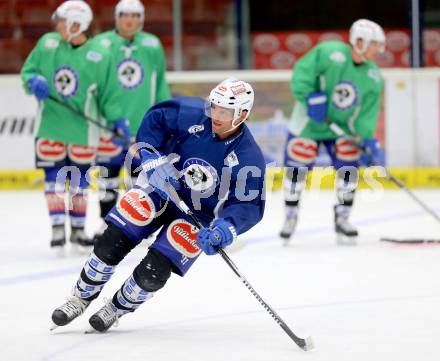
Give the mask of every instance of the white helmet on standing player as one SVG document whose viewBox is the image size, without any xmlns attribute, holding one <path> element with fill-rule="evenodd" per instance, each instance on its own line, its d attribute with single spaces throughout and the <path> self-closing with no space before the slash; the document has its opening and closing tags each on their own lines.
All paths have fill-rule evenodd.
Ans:
<svg viewBox="0 0 440 361">
<path fill-rule="evenodd" d="M 115 22 L 117 27 L 118 25 L 118 20 L 122 13 L 129 14 L 139 14 L 141 27 L 142 29 L 143 25 L 145 16 L 145 10 L 144 6 L 140 0 L 120 0 L 116 6 L 115 11 Z"/>
<path fill-rule="evenodd" d="M 381 26 L 374 22 L 366 19 L 359 19 L 353 23 L 350 29 L 349 34 L 349 41 L 355 50 L 360 54 L 364 53 L 368 47 L 371 41 L 379 42 L 380 47 L 380 52 L 384 52 L 385 48 L 385 35 L 383 30 Z M 358 38 L 363 40 L 363 44 L 362 48 L 357 47 L 357 42 Z"/>
<path fill-rule="evenodd" d="M 91 23 L 93 18 L 93 14 L 91 9 L 89 5 L 85 2 L 80 0 L 69 0 L 62 3 L 55 11 L 52 16 L 52 20 L 55 21 L 62 19 L 66 21 L 66 29 L 68 36 L 69 43 L 71 39 L 80 34 L 88 29 Z M 75 32 L 71 34 L 71 28 L 74 23 L 79 24 L 79 29 Z"/>
<path fill-rule="evenodd" d="M 239 126 L 242 122 L 248 118 L 254 102 L 254 91 L 250 84 L 235 78 L 228 78 L 216 86 L 210 93 L 207 104 L 207 109 L 205 112 L 207 116 L 211 117 L 210 109 L 212 104 L 225 108 L 233 110 L 233 117 L 231 130 Z M 239 122 L 237 122 L 243 111 L 247 111 L 246 117 Z"/>
</svg>

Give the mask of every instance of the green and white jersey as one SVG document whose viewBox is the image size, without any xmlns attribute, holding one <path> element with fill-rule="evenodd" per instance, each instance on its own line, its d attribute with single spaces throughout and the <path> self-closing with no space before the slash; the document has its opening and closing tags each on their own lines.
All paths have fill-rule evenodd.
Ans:
<svg viewBox="0 0 440 361">
<path fill-rule="evenodd" d="M 154 35 L 144 32 L 138 32 L 131 41 L 126 40 L 114 30 L 97 35 L 95 39 L 100 45 L 109 49 L 115 62 L 112 72 L 117 79 L 114 83 L 121 95 L 120 102 L 124 110 L 124 116 L 129 119 L 131 134 L 136 134 L 144 115 L 149 108 L 157 103 L 171 98 L 169 88 L 165 78 L 166 68 L 164 52 L 160 40 Z"/>
<path fill-rule="evenodd" d="M 29 94 L 28 82 L 34 75 L 40 75 L 44 77 L 49 85 L 50 95 L 80 112 L 104 124 L 108 124 L 124 116 L 118 95 L 111 85 L 111 71 L 113 67 L 109 51 L 93 40 L 89 40 L 80 46 L 74 47 L 69 43 L 64 41 L 58 33 L 48 33 L 41 38 L 24 63 L 21 74 L 25 89 Z M 96 146 L 99 138 L 99 129 L 79 115 L 48 98 L 41 104 L 37 136 L 51 140 L 74 144 Z"/>
<path fill-rule="evenodd" d="M 384 82 L 381 74 L 374 62 L 368 61 L 361 64 L 355 64 L 352 59 L 350 46 L 340 41 L 327 41 L 319 44 L 310 51 L 295 64 L 291 82 L 291 88 L 294 96 L 297 101 L 294 108 L 289 128 L 292 133 L 298 136 L 319 140 L 334 139 L 338 137 L 331 131 L 326 123 L 318 123 L 308 118 L 307 113 L 306 100 L 311 92 L 324 91 L 327 96 L 327 120 L 336 123 L 348 134 L 358 134 L 363 139 L 375 137 L 376 128 Z"/>
</svg>

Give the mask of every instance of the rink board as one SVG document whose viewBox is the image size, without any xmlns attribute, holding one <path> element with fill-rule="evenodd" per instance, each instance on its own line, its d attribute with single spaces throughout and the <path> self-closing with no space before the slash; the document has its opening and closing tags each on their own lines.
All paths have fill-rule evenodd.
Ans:
<svg viewBox="0 0 440 361">
<path fill-rule="evenodd" d="M 44 174 L 42 170 L 0 170 L 0 190 L 20 190 L 43 189 L 44 183 Z M 405 184 L 409 188 L 440 188 L 440 168 L 389 168 L 390 173 Z M 377 187 L 381 187 L 385 189 L 397 189 L 396 185 L 386 179 L 383 170 L 374 167 L 367 169 L 362 169 L 359 182 L 360 189 L 374 189 Z M 307 189 L 333 189 L 335 180 L 335 170 L 328 168 L 316 168 L 308 174 L 307 185 Z M 275 191 L 282 188 L 283 172 L 281 168 L 272 167 L 267 169 L 266 178 L 267 189 Z M 96 183 L 92 181 L 91 188 L 96 190 Z M 92 173 L 96 177 L 96 170 Z M 125 177 L 122 173 L 120 177 Z"/>
</svg>

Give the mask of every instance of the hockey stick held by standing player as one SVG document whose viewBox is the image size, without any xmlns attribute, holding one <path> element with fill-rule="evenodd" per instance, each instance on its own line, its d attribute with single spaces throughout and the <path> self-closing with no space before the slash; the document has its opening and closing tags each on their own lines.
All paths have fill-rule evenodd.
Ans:
<svg viewBox="0 0 440 361">
<path fill-rule="evenodd" d="M 310 336 L 304 339 L 297 336 L 273 309 L 262 298 L 255 290 L 243 275 L 234 263 L 223 249 L 217 246 L 213 246 L 232 270 L 240 279 L 258 301 L 279 325 L 286 333 L 299 347 L 305 351 L 308 351 L 314 348 L 313 340 Z M 185 202 L 181 199 L 176 190 L 169 182 L 164 182 L 172 201 L 187 215 L 189 216 L 196 226 L 200 229 L 204 228 L 203 226 L 196 216 L 190 209 Z"/>
<path fill-rule="evenodd" d="M 89 116 L 74 108 L 68 104 L 49 94 L 48 99 L 49 99 L 54 102 L 63 107 L 80 116 L 83 118 L 88 122 L 104 130 L 106 130 L 110 132 L 114 132 L 111 128 L 102 124 L 98 121 Z"/>
<path fill-rule="evenodd" d="M 49 99 L 64 107 L 74 113 L 84 118 L 88 122 L 104 130 L 111 132 L 114 136 L 113 140 L 115 144 L 123 146 L 128 147 L 130 143 L 130 135 L 128 130 L 127 132 L 128 127 L 128 123 L 124 118 L 112 123 L 117 126 L 106 126 L 102 124 L 98 121 L 72 107 L 68 104 L 59 100 L 51 95 L 49 95 L 48 98 Z M 127 123 L 126 125 L 120 126 L 119 125 L 125 123 Z"/>
<path fill-rule="evenodd" d="M 388 180 L 392 182 L 405 192 L 417 203 L 437 221 L 440 223 L 440 217 L 422 201 L 402 182 L 392 175 L 390 173 L 387 168 L 384 168 L 386 177 Z M 345 138 L 354 146 L 366 154 L 368 159 L 369 159 L 371 164 L 372 155 L 371 149 L 367 147 L 362 146 L 355 138 L 350 136 L 342 129 L 336 124 L 332 122 L 328 123 L 330 129 L 336 134 L 341 137 Z"/>
</svg>

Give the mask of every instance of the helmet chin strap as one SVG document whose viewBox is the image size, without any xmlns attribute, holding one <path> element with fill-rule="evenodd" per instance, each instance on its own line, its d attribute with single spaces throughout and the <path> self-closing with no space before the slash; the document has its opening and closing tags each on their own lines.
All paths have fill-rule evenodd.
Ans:
<svg viewBox="0 0 440 361">
<path fill-rule="evenodd" d="M 353 48 L 355 52 L 359 55 L 362 61 L 365 62 L 368 60 L 365 56 L 364 54 L 366 50 L 366 48 L 361 50 L 356 46 L 353 47 Z"/>
<path fill-rule="evenodd" d="M 74 25 L 72 24 L 70 27 L 66 28 L 67 36 L 68 34 L 67 41 L 68 42 L 70 43 L 72 39 L 82 33 L 80 32 L 82 31 L 78 31 L 73 33 L 70 32 L 70 28 Z"/>
<path fill-rule="evenodd" d="M 218 134 L 221 135 L 222 135 L 231 131 L 239 127 L 248 117 L 248 114 L 245 118 L 238 123 L 236 125 L 235 122 L 240 118 L 236 118 L 236 119 L 232 121 L 231 128 L 228 129 Z"/>
</svg>

